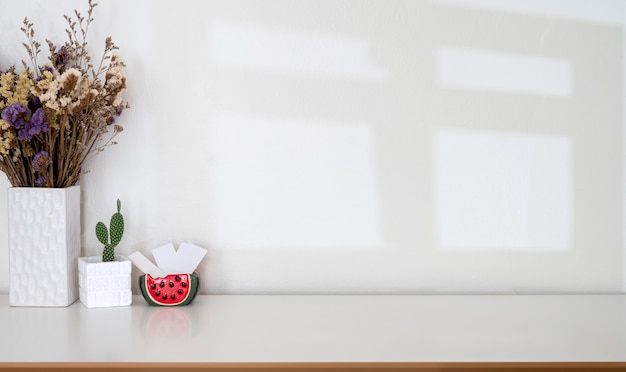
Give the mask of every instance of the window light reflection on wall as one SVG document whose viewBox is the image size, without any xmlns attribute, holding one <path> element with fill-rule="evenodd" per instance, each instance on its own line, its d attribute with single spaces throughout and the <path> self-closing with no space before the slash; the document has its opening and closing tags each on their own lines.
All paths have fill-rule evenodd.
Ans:
<svg viewBox="0 0 626 372">
<path fill-rule="evenodd" d="M 383 245 L 379 209 L 375 152 L 373 146 L 371 130 L 365 126 L 281 119 L 224 112 L 217 117 L 210 130 L 209 148 L 212 164 L 209 168 L 211 183 L 209 195 L 215 228 L 214 241 L 217 245 L 246 249 L 265 248 L 296 249 L 378 249 Z"/>
<path fill-rule="evenodd" d="M 371 55 L 371 45 L 367 40 L 355 37 L 320 34 L 309 32 L 268 28 L 240 23 L 220 21 L 212 23 L 209 30 L 210 42 L 210 57 L 217 65 L 228 68 L 265 71 L 286 74 L 296 74 L 369 80 L 378 81 L 386 80 L 389 74 L 387 70 L 373 65 Z"/>
<path fill-rule="evenodd" d="M 556 136 L 458 130 L 439 130 L 435 137 L 435 180 L 437 240 L 440 250 L 502 250 L 563 251 L 572 248 L 573 198 L 572 143 L 567 138 Z"/>
</svg>

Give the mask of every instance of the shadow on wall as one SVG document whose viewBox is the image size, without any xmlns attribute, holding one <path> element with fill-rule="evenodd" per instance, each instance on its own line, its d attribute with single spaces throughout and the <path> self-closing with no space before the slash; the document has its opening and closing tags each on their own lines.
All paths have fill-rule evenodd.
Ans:
<svg viewBox="0 0 626 372">
<path fill-rule="evenodd" d="M 389 20 L 365 15 L 376 9 L 376 2 L 334 2 L 341 10 L 329 17 L 324 4 L 291 13 L 253 18 L 225 11 L 207 25 L 207 62 L 215 68 L 209 93 L 215 108 L 208 132 L 208 218 L 212 221 L 210 244 L 215 247 L 251 250 L 280 250 L 283 256 L 343 250 L 358 251 L 357 265 L 369 255 L 385 265 L 410 257 L 409 261 L 395 266 L 400 272 L 427 266 L 442 267 L 453 265 L 448 257 L 456 252 L 471 263 L 466 266 L 488 272 L 477 281 L 499 281 L 496 265 L 505 267 L 522 254 L 518 272 L 533 272 L 541 277 L 556 266 L 566 282 L 591 264 L 610 268 L 591 282 L 609 288 L 619 288 L 622 257 L 621 199 L 622 152 L 620 30 L 612 27 L 416 2 L 393 2 Z"/>
<path fill-rule="evenodd" d="M 186 239 L 211 250 L 200 269 L 205 279 L 203 293 L 316 292 L 482 292 L 503 289 L 508 292 L 621 291 L 623 267 L 622 184 L 623 167 L 621 29 L 600 24 L 453 6 L 427 1 L 320 0 L 299 1 L 186 1 L 175 7 L 164 1 L 150 3 L 151 31 L 140 30 L 154 45 L 132 57 L 132 48 L 125 49 L 130 61 L 142 61 L 146 99 L 153 103 L 141 127 L 154 153 L 138 184 L 147 185 L 138 213 L 149 241 L 133 242 L 146 252 L 164 242 Z"/>
<path fill-rule="evenodd" d="M 283 117 L 277 107 L 267 107 L 267 115 L 245 108 L 258 105 L 242 103 L 239 112 L 224 112 L 215 119 L 216 136 L 213 140 L 218 147 L 221 136 L 255 140 L 260 148 L 250 152 L 250 158 L 266 155 L 262 151 L 317 158 L 323 153 L 335 160 L 355 156 L 347 164 L 361 166 L 363 179 L 348 178 L 369 189 L 376 190 L 375 182 L 385 182 L 373 168 L 389 168 L 383 162 L 409 161 L 416 166 L 404 168 L 407 173 L 417 172 L 420 168 L 429 170 L 430 174 L 420 180 L 436 180 L 435 173 L 450 173 L 469 178 L 491 178 L 490 182 L 498 183 L 499 174 L 480 174 L 490 170 L 485 161 L 495 162 L 497 168 L 517 170 L 522 165 L 508 164 L 509 156 L 519 157 L 518 162 L 538 172 L 538 177 L 523 182 L 543 182 L 542 187 L 555 187 L 555 195 L 566 199 L 557 219 L 571 232 L 572 195 L 574 145 L 577 132 L 597 132 L 598 142 L 584 136 L 578 141 L 586 141 L 600 149 L 609 144 L 621 147 L 619 108 L 611 105 L 619 101 L 619 80 L 621 73 L 619 62 L 597 64 L 596 43 L 580 44 L 581 38 L 615 38 L 615 29 L 544 20 L 540 18 L 422 5 L 413 6 L 411 15 L 416 23 L 432 14 L 466 21 L 445 23 L 440 29 L 422 30 L 404 50 L 390 51 L 389 42 L 380 39 L 380 35 L 334 36 L 327 32 L 302 31 L 299 35 L 289 27 L 250 25 L 235 21 L 215 21 L 209 27 L 210 61 L 227 72 L 235 70 L 242 74 L 265 74 L 270 78 L 295 81 L 301 87 L 290 91 L 295 95 L 307 95 L 321 79 L 325 86 L 318 92 L 335 96 L 348 106 L 338 108 L 315 107 L 316 116 L 309 118 L 291 114 L 295 110 L 287 108 Z M 394 145 L 402 145 L 398 139 L 408 132 L 416 132 L 437 148 L 428 164 L 420 164 L 418 155 L 408 159 L 393 159 L 380 149 L 378 143 L 385 138 L 376 131 L 394 132 L 393 126 L 401 126 L 389 140 Z M 413 100 L 401 108 L 413 114 L 402 117 L 413 121 L 400 123 L 387 101 L 388 86 L 403 88 L 401 98 Z M 370 99 L 361 100 L 358 108 L 367 114 L 354 114 L 352 120 L 331 120 L 333 108 L 338 116 L 345 116 L 352 103 L 348 98 L 359 94 L 360 87 L 370 89 Z M 385 193 L 374 196 L 362 196 L 356 203 L 368 206 L 369 214 L 376 214 L 375 205 L 385 204 Z M 455 167 L 446 156 L 471 157 L 465 160 L 475 169 L 432 169 Z M 616 160 L 582 152 L 600 165 L 620 165 Z M 286 184 L 292 176 L 255 165 L 250 170 L 267 170 L 269 179 L 282 175 Z M 311 149 L 303 148 L 296 142 L 312 135 L 318 125 L 320 136 L 311 140 Z M 336 141 L 348 146 L 356 142 L 355 148 L 328 148 L 327 140 L 334 140 L 332 131 L 336 133 Z M 313 161 L 304 159 L 293 163 L 305 173 Z M 516 46 L 514 38 L 521 34 L 535 43 Z M 406 65 L 394 66 L 392 61 L 380 60 L 399 55 Z M 588 121 L 588 117 L 605 118 L 602 128 Z M 602 108 L 575 104 L 606 101 Z M 546 22 L 559 24 L 554 34 L 546 30 Z M 471 111 L 472 117 L 463 117 L 453 111 Z M 293 149 L 270 141 L 293 143 Z M 502 204 L 516 204 L 514 195 Z M 338 195 L 329 205 L 342 204 Z M 585 80 L 601 78 L 594 86 Z M 588 99 L 602 93 L 607 96 L 602 99 Z M 330 173 L 323 182 L 334 183 Z M 582 118 L 575 114 L 583 109 L 586 115 Z M 468 107 L 471 102 L 479 103 L 482 107 Z M 417 33 L 414 26 L 404 33 Z M 467 101 L 465 105 L 455 105 L 460 100 Z M 475 154 L 481 147 L 485 154 Z M 272 161 L 264 167 L 275 167 Z M 278 96 L 281 92 L 267 92 Z M 255 143 L 244 143 L 243 148 Z"/>
<path fill-rule="evenodd" d="M 214 109 L 208 129 L 207 170 L 207 218 L 211 223 L 209 244 L 219 249 L 280 250 L 282 255 L 329 254 L 342 250 L 358 252 L 357 266 L 369 257 L 389 267 L 394 265 L 404 278 L 425 265 L 450 269 L 452 254 L 459 254 L 471 269 L 487 273 L 466 275 L 482 283 L 501 280 L 515 287 L 516 279 L 506 279 L 506 266 L 523 255 L 514 276 L 524 277 L 523 271 L 546 276 L 556 266 L 565 283 L 593 264 L 608 269 L 590 281 L 604 288 L 619 288 L 622 257 L 622 160 L 620 30 L 613 27 L 439 5 L 426 2 L 393 2 L 384 18 L 371 17 L 377 2 L 332 2 L 340 11 L 330 16 L 323 5 L 303 7 L 294 12 L 239 16 L 235 11 L 214 14 L 206 29 L 206 61 L 212 67 L 210 98 Z M 460 282 L 465 268 L 458 264 Z"/>
</svg>

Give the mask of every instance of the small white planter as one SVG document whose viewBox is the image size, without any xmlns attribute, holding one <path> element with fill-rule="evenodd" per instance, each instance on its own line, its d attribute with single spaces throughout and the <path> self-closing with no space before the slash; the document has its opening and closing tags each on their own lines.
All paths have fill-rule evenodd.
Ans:
<svg viewBox="0 0 626 372">
<path fill-rule="evenodd" d="M 79 284 L 79 292 L 80 302 L 88 308 L 126 306 L 132 304 L 131 277 L 131 273 L 132 265 L 130 260 L 122 256 L 116 256 L 115 261 L 107 262 L 102 262 L 102 256 L 93 256 L 91 257 L 80 257 L 78 260 Z"/>
</svg>

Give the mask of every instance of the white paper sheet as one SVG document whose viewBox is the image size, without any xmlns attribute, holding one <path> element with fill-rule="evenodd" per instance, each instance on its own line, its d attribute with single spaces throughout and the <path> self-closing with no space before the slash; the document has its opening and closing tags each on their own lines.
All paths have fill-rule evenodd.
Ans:
<svg viewBox="0 0 626 372">
<path fill-rule="evenodd" d="M 138 269 L 146 274 L 150 274 L 153 278 L 165 277 L 167 274 L 162 270 L 156 266 L 144 256 L 141 252 L 137 251 L 128 256 L 128 257 L 134 264 Z"/>
<path fill-rule="evenodd" d="M 167 274 L 182 274 L 194 272 L 207 252 L 207 250 L 190 243 L 183 243 L 182 242 L 177 252 L 175 249 L 173 244 L 170 243 L 154 249 L 152 251 L 155 261 L 159 268 Z"/>
</svg>

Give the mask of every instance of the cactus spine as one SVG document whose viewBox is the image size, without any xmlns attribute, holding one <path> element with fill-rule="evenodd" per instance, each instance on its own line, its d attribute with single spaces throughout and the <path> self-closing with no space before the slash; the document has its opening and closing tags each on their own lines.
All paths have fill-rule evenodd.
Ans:
<svg viewBox="0 0 626 372">
<path fill-rule="evenodd" d="M 106 262 L 113 261 L 115 257 L 114 249 L 119 243 L 122 237 L 124 230 L 124 219 L 121 213 L 121 203 L 119 199 L 117 201 L 117 211 L 111 218 L 109 230 L 103 222 L 98 222 L 95 229 L 98 240 L 105 246 L 103 251 L 102 262 Z"/>
</svg>

